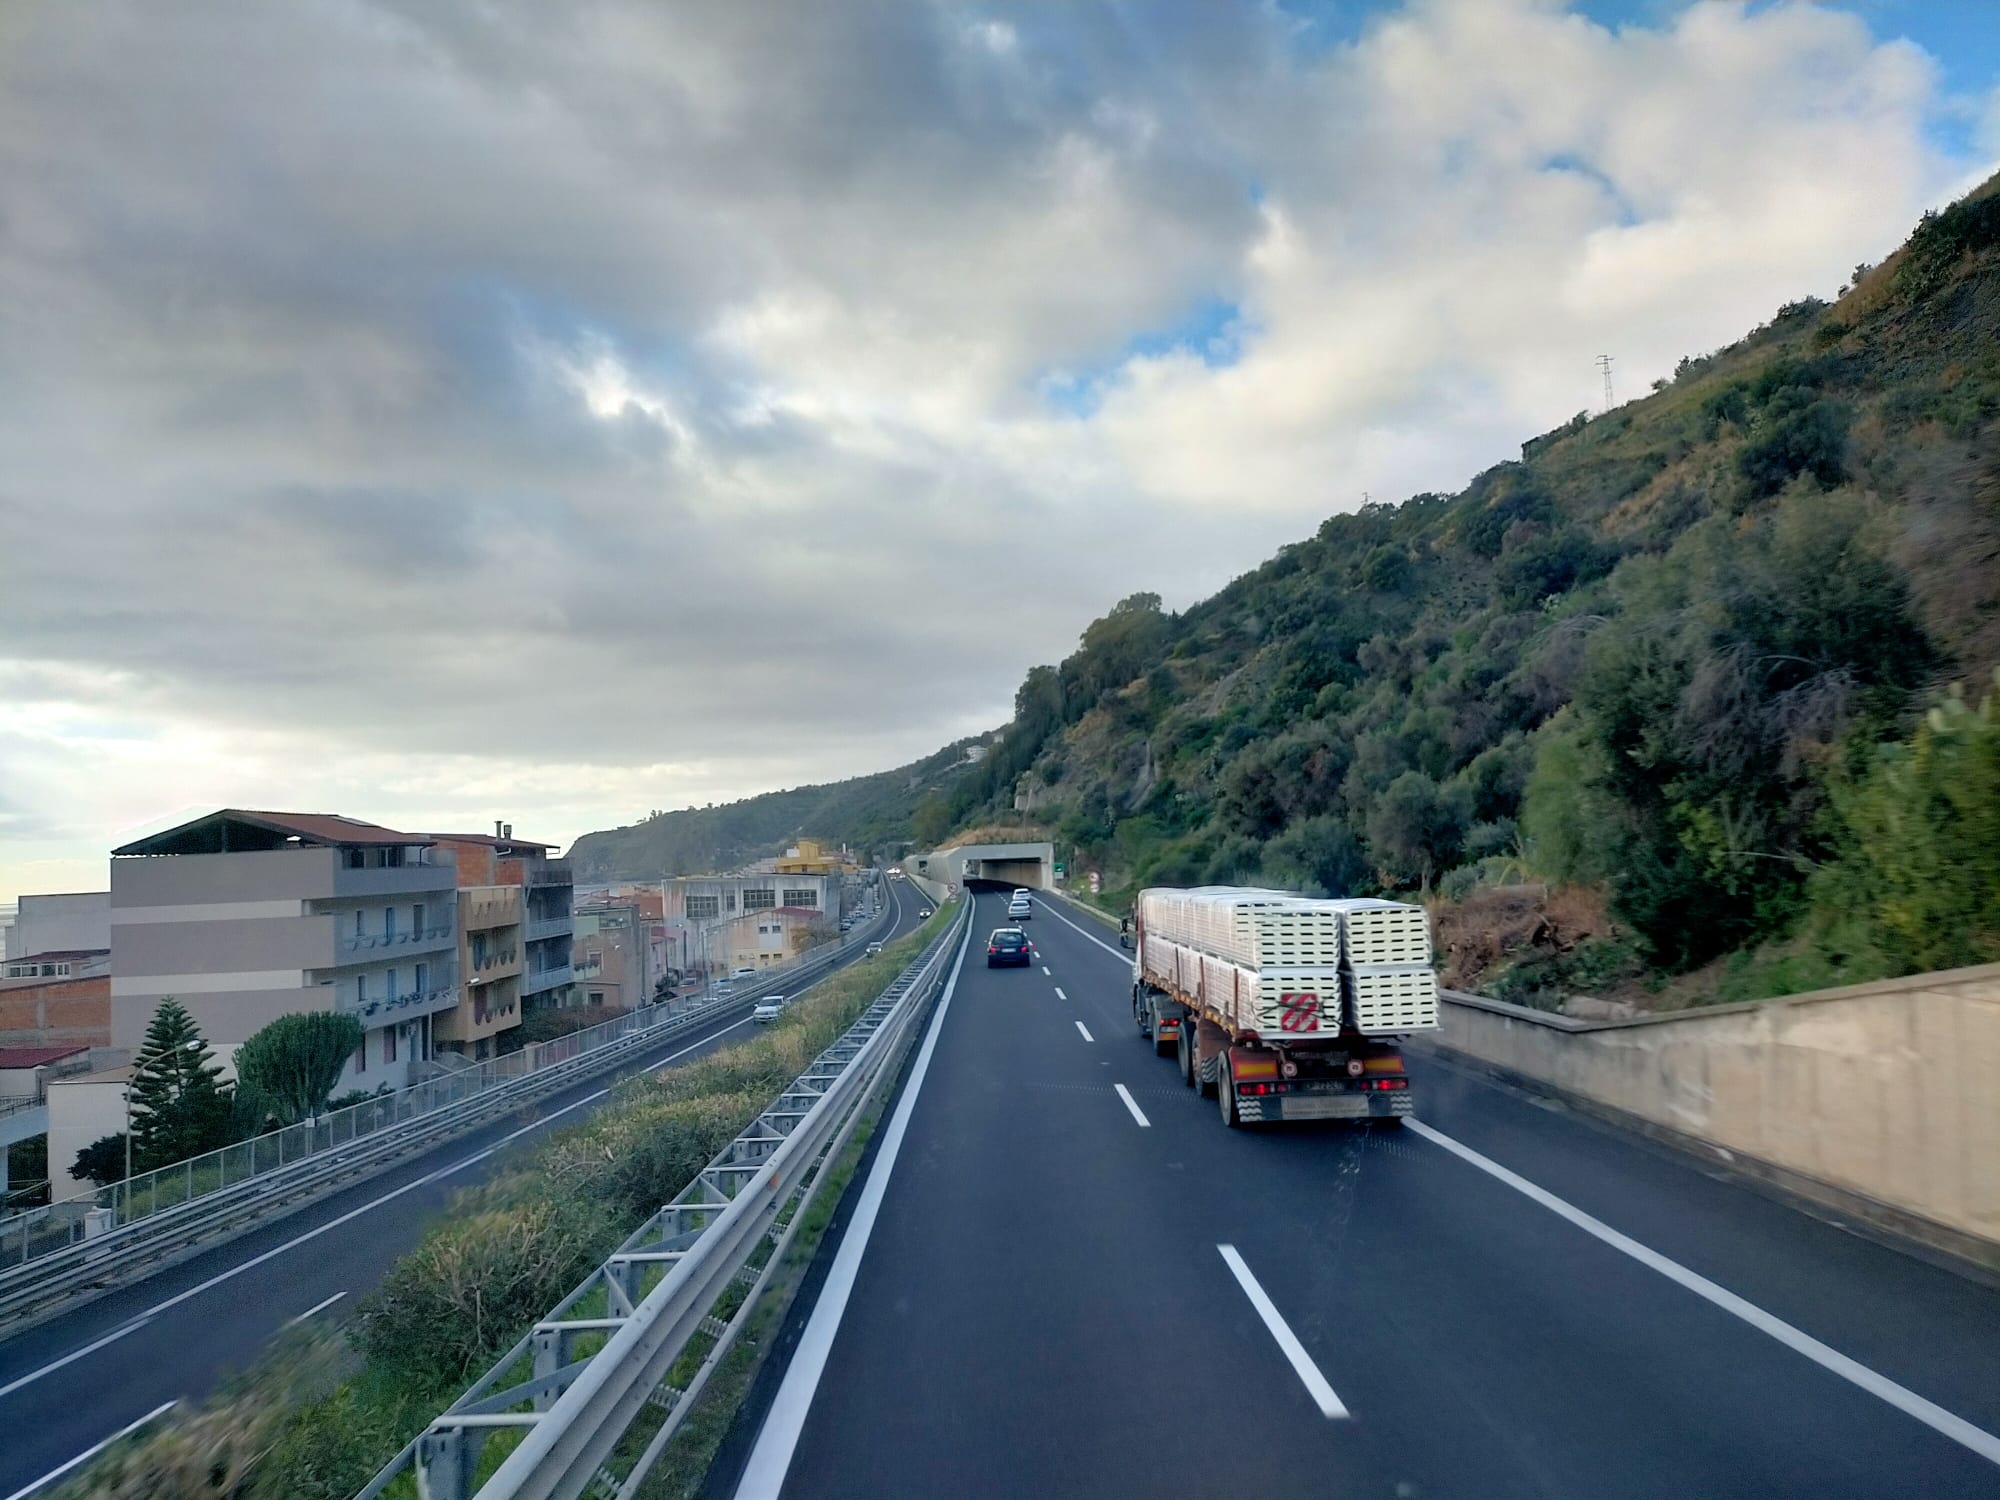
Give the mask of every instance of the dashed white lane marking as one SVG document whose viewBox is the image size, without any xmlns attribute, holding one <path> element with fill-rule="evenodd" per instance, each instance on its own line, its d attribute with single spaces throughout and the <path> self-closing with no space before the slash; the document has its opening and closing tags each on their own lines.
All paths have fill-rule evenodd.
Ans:
<svg viewBox="0 0 2000 1500">
<path fill-rule="evenodd" d="M 291 1326 L 306 1321 L 345 1297 L 347 1293 L 343 1290 L 335 1293 L 289 1320 L 286 1326 Z"/>
<path fill-rule="evenodd" d="M 1138 1125 L 1143 1128 L 1149 1128 L 1151 1123 L 1123 1084 L 1115 1084 L 1115 1090 Z"/>
<path fill-rule="evenodd" d="M 1233 1245 L 1219 1243 L 1217 1249 L 1324 1417 L 1331 1419 L 1347 1418 L 1350 1414 Z"/>
</svg>

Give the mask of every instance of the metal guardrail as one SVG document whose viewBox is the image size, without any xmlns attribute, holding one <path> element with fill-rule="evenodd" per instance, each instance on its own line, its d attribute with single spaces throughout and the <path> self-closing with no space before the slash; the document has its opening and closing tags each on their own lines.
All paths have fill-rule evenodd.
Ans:
<svg viewBox="0 0 2000 1500">
<path fill-rule="evenodd" d="M 378 1500 L 401 1478 L 414 1474 L 416 1494 L 431 1500 L 571 1500 L 585 1493 L 630 1500 L 753 1307 L 820 1178 L 820 1167 L 842 1149 L 876 1087 L 893 1076 L 902 1041 L 942 987 L 970 921 L 970 902 L 862 1015 L 672 1201 L 644 1224 L 371 1481 L 356 1500 Z M 616 1474 L 606 1465 L 636 1419 L 650 1408 L 664 1415 L 628 1472 Z M 481 1484 L 481 1446 L 498 1433 L 520 1434 L 520 1441 Z M 696 1371 L 678 1388 L 666 1379 L 700 1337 L 709 1341 Z M 720 1300 L 738 1284 L 749 1287 L 726 1322 L 714 1314 Z"/>
<path fill-rule="evenodd" d="M 441 1075 L 415 1087 L 324 1116 L 316 1125 L 288 1127 L 308 1137 L 291 1153 L 264 1144 L 286 1135 L 280 1131 L 104 1189 L 109 1209 L 129 1200 L 135 1215 L 100 1234 L 79 1238 L 80 1222 L 49 1223 L 52 1213 L 75 1214 L 75 1203 L 35 1210 L 0 1221 L 0 1251 L 18 1241 L 21 1259 L 0 1266 L 0 1325 L 118 1282 L 130 1273 L 325 1191 L 333 1184 L 379 1171 L 397 1158 L 441 1141 L 723 1015 L 752 1006 L 753 996 L 738 995 L 670 1014 L 658 1006 L 462 1071 Z M 761 972 L 790 986 L 834 968 L 874 934 L 857 932 L 786 965 Z M 227 1177 L 219 1165 L 225 1157 L 249 1150 L 248 1169 Z M 892 920 L 892 908 L 885 908 L 877 924 Z"/>
</svg>

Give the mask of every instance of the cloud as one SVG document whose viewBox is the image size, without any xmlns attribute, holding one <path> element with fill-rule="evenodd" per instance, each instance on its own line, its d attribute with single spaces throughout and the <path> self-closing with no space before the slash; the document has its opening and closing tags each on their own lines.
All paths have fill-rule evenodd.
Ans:
<svg viewBox="0 0 2000 1500">
<path fill-rule="evenodd" d="M 0 30 L 0 671 L 8 694 L 0 890 L 31 860 L 90 861 L 131 821 L 204 801 L 314 806 L 395 822 L 511 820 L 550 839 L 661 807 L 881 768 L 1002 717 L 1025 667 L 1061 655 L 1092 615 L 1138 587 L 1186 604 L 1340 508 L 1461 481 L 1593 399 L 1601 351 L 1628 392 L 1890 249 L 1919 210 L 1988 165 L 1938 144 L 1946 98 L 1931 59 L 1832 5 L 1702 3 L 1613 31 L 1543 0 L 1412 0 L 1312 46 L 1277 8 L 1062 6 L 1010 15 L 954 4 L 684 6 L 508 0 L 470 12 L 381 0 L 159 10 L 133 1 L 10 13 Z"/>
</svg>

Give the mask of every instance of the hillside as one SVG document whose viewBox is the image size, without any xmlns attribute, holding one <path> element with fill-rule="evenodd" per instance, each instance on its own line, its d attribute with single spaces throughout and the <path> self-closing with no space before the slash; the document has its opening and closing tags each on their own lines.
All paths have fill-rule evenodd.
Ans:
<svg viewBox="0 0 2000 1500">
<path fill-rule="evenodd" d="M 844 781 L 773 792 L 732 803 L 658 813 L 638 823 L 579 837 L 568 854 L 579 882 L 603 882 L 725 870 L 777 852 L 786 842 L 804 836 L 873 853 L 907 839 L 915 807 L 925 794 L 948 792 L 967 770 L 970 740 L 958 742 L 908 766 Z"/>
<path fill-rule="evenodd" d="M 1933 899 L 1887 890 L 1891 818 L 1864 849 L 1868 808 L 1910 793 L 1888 785 L 1884 755 L 1931 779 L 1955 777 L 1936 726 L 1912 730 L 1948 683 L 1970 681 L 1975 704 L 2000 650 L 2000 204 L 1991 185 L 1918 226 L 1904 248 L 1829 304 L 1805 297 L 1732 347 L 1689 359 L 1650 397 L 1597 417 L 1582 413 L 1452 494 L 1344 514 L 1179 617 L 1138 595 L 1092 625 L 1070 659 L 1029 672 L 1004 738 L 977 772 L 918 810 L 921 840 L 1013 807 L 1030 812 L 1119 891 L 1142 883 L 1253 880 L 1345 891 L 1419 891 L 1454 899 L 1533 881 L 1594 887 L 1596 917 L 1568 928 L 1541 913 L 1522 930 L 1547 933 L 1516 992 L 1650 982 L 1735 954 L 1735 992 L 2000 956 L 2000 891 L 1933 865 L 1937 892 L 1969 882 L 1964 938 L 1921 947 L 1883 928 L 1883 905 Z M 1928 786 L 1939 836 L 1965 846 L 1991 788 Z M 1961 705 L 1939 722 L 1956 735 L 1984 721 Z"/>
<path fill-rule="evenodd" d="M 1649 398 L 1562 424 L 1453 495 L 1427 494 L 1341 516 L 1180 616 L 1137 594 L 1091 625 L 1070 658 L 1028 672 L 1009 723 L 981 764 L 928 778 L 905 772 L 682 815 L 583 841 L 600 869 L 619 863 L 592 841 L 637 841 L 686 867 L 796 832 L 862 839 L 907 831 L 928 846 L 968 826 L 1032 819 L 1105 877 L 1109 899 L 1146 882 L 1263 881 L 1312 890 L 1418 892 L 1443 903 L 1452 977 L 1543 1004 L 1576 989 L 1634 994 L 1698 970 L 1700 999 L 2000 958 L 2000 725 L 1977 707 L 2000 654 L 2000 205 L 1990 185 L 1918 226 L 1904 247 L 1828 303 L 1804 297 L 1732 347 L 1688 358 Z"/>
</svg>

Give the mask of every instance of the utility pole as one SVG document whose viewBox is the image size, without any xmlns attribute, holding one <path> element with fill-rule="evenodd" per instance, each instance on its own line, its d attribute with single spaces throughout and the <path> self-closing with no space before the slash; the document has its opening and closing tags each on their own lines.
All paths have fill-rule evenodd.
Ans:
<svg viewBox="0 0 2000 1500">
<path fill-rule="evenodd" d="M 1600 354 L 1595 361 L 1602 371 L 1603 383 L 1604 408 L 1607 412 L 1612 408 L 1614 399 L 1612 373 L 1613 357 L 1608 354 Z"/>
</svg>

